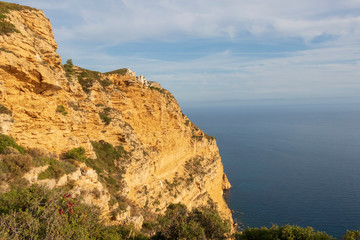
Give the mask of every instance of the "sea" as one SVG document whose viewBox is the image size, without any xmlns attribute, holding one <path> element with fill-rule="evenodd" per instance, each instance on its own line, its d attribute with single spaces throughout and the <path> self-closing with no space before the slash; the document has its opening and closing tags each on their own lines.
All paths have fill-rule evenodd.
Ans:
<svg viewBox="0 0 360 240">
<path fill-rule="evenodd" d="M 185 107 L 183 111 L 196 125 L 208 134 L 216 138 L 225 171 L 232 185 L 231 190 L 225 194 L 225 198 L 229 206 L 233 211 L 233 218 L 241 228 L 290 224 L 304 227 L 311 226 L 317 231 L 324 231 L 334 237 L 339 238 L 348 230 L 360 229 L 360 104 L 341 104 L 248 105 L 232 106 Z"/>
</svg>

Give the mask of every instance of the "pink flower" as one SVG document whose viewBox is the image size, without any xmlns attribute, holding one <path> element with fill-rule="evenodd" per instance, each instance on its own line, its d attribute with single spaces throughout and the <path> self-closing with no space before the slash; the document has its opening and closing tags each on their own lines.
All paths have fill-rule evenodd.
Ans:
<svg viewBox="0 0 360 240">
<path fill-rule="evenodd" d="M 61 209 L 59 209 L 59 214 L 62 215 L 63 214 L 63 210 Z"/>
</svg>

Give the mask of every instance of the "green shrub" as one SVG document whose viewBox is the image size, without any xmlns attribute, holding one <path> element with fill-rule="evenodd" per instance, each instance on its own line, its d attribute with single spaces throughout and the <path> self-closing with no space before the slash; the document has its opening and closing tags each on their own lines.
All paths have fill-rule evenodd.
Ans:
<svg viewBox="0 0 360 240">
<path fill-rule="evenodd" d="M 67 159 L 71 159 L 76 160 L 81 162 L 85 162 L 86 158 L 85 153 L 85 149 L 82 147 L 77 147 L 79 148 L 74 148 L 70 150 L 65 154 L 65 158 Z"/>
<path fill-rule="evenodd" d="M 111 121 L 111 120 L 110 116 L 109 118 L 107 114 L 103 112 L 99 112 L 99 116 L 101 120 L 106 124 L 104 125 L 109 125 Z"/>
<path fill-rule="evenodd" d="M 93 87 L 93 83 L 92 79 L 85 78 L 81 75 L 80 75 L 76 78 L 78 78 L 78 82 L 79 82 L 82 88 L 85 93 L 90 93 L 91 89 L 92 85 Z"/>
<path fill-rule="evenodd" d="M 179 204 L 170 204 L 168 207 L 164 215 L 157 218 L 158 225 L 153 224 L 143 226 L 146 228 L 153 227 L 157 228 L 157 234 L 150 239 L 163 239 L 167 240 L 174 239 L 226 239 L 228 234 L 230 233 L 230 223 L 222 220 L 216 211 L 211 209 L 205 208 L 196 209 L 190 212 L 187 210 L 186 206 Z"/>
<path fill-rule="evenodd" d="M 32 158 L 30 155 L 12 154 L 7 154 L 9 155 L 4 155 L 2 156 L 2 160 L 0 163 L 0 174 L 8 180 L 21 178 L 22 175 L 30 170 L 33 165 Z"/>
<path fill-rule="evenodd" d="M 0 48 L 0 52 L 2 52 L 13 53 L 14 55 L 14 52 L 5 48 Z"/>
<path fill-rule="evenodd" d="M 333 240 L 333 237 L 323 232 L 315 232 L 313 228 L 309 227 L 304 228 L 297 226 L 286 225 L 282 226 L 273 225 L 271 228 L 261 227 L 263 228 L 250 228 L 246 229 L 243 233 L 237 233 L 235 237 L 238 240 L 249 240 L 256 239 L 261 240 L 276 239 L 285 240 L 289 239 L 304 240 Z"/>
<path fill-rule="evenodd" d="M 214 209 L 203 207 L 199 208 L 197 208 L 193 210 L 190 216 L 191 219 L 196 222 L 200 224 L 200 225 L 204 230 L 207 239 L 220 239 L 224 238 L 225 234 L 230 232 L 231 228 L 231 225 L 229 221 L 226 221 L 222 220 L 217 211 Z"/>
<path fill-rule="evenodd" d="M 342 239 L 345 240 L 360 240 L 360 230 L 353 231 L 349 230 L 343 235 Z"/>
<path fill-rule="evenodd" d="M 95 239 L 111 239 L 115 240 L 128 239 L 133 239 L 144 240 L 148 238 L 131 227 L 109 226 L 105 226 L 98 218 L 100 212 L 97 208 L 88 206 L 81 203 L 81 199 L 72 195 L 61 189 L 50 190 L 42 187 L 35 186 L 26 188 L 15 188 L 4 194 L 0 194 L 0 238 L 3 239 Z"/>
<path fill-rule="evenodd" d="M 60 168 L 57 166 L 49 166 L 47 169 L 39 174 L 38 177 L 39 180 L 48 179 L 58 179 L 65 174 L 64 170 Z"/>
<path fill-rule="evenodd" d="M 100 232 L 102 227 L 99 223 L 98 216 L 100 215 L 98 210 L 80 203 L 79 199 L 73 198 L 71 195 L 60 190 L 55 190 L 51 191 L 46 188 L 36 187 L 14 189 L 7 193 L 0 195 L 0 236 L 6 236 L 6 239 L 86 239 L 95 238 Z"/>
<path fill-rule="evenodd" d="M 68 79 L 70 80 L 74 74 L 74 68 L 73 70 L 74 65 L 73 64 L 72 59 L 69 59 L 65 62 L 67 63 L 63 65 L 63 68 L 65 72 Z"/>
<path fill-rule="evenodd" d="M 124 156 L 127 156 L 127 153 L 122 146 L 119 146 L 115 147 L 111 144 L 103 140 L 98 141 L 100 142 L 91 142 L 97 157 L 97 160 L 101 162 L 102 168 L 106 170 L 108 172 L 113 172 L 115 167 L 115 161 Z"/>
<path fill-rule="evenodd" d="M 104 111 L 99 112 L 99 116 L 101 120 L 106 124 L 104 125 L 108 125 L 111 121 L 111 118 L 109 117 L 111 109 L 112 108 L 107 107 L 102 110 Z"/>
<path fill-rule="evenodd" d="M 198 156 L 196 157 L 191 159 L 185 162 L 185 171 L 188 175 L 188 181 L 191 182 L 196 177 L 201 177 L 205 175 L 206 174 L 205 167 L 206 167 L 203 162 L 204 162 L 204 159 L 202 157 Z"/>
<path fill-rule="evenodd" d="M 82 88 L 85 93 L 90 93 L 92 87 L 96 81 L 101 81 L 101 74 L 100 72 L 88 70 L 80 67 L 77 73 L 76 72 L 78 80 Z M 104 84 L 106 84 L 105 82 Z"/>
<path fill-rule="evenodd" d="M 113 84 L 113 83 L 110 79 L 106 78 L 103 80 L 99 80 L 100 85 L 105 89 L 107 87 Z"/>
<path fill-rule="evenodd" d="M 160 93 L 165 93 L 165 90 L 161 88 L 152 86 L 149 86 L 149 89 L 152 90 L 158 91 Z"/>
<path fill-rule="evenodd" d="M 105 183 L 109 190 L 115 196 L 117 192 L 122 189 L 122 176 L 125 172 L 124 169 L 120 168 L 114 163 L 121 158 L 127 158 L 128 154 L 121 145 L 116 147 L 102 140 L 98 142 L 92 142 L 92 145 L 98 159 L 87 159 L 86 162 L 87 165 L 95 170 L 99 175 L 101 180 Z"/>
<path fill-rule="evenodd" d="M 68 113 L 63 105 L 58 105 L 56 111 L 64 115 L 64 116 L 68 114 Z"/>
<path fill-rule="evenodd" d="M 0 114 L 5 114 L 12 115 L 12 111 L 8 109 L 4 106 L 0 104 Z"/>
<path fill-rule="evenodd" d="M 12 147 L 19 151 L 21 154 L 25 154 L 25 149 L 17 144 L 16 143 L 14 139 L 6 135 L 2 134 L 0 134 L 0 154 L 3 154 L 5 149 L 8 147 Z"/>
<path fill-rule="evenodd" d="M 76 171 L 77 167 L 71 163 L 57 160 L 48 158 L 42 158 L 44 162 L 46 160 L 49 165 L 49 167 L 38 175 L 38 179 L 40 180 L 45 179 L 58 179 L 62 176 L 66 174 L 69 174 L 75 171 Z"/>
</svg>

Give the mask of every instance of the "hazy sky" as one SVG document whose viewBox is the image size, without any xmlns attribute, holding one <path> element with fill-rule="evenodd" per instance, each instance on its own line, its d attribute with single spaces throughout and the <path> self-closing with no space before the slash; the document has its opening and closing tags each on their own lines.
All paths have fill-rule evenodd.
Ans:
<svg viewBox="0 0 360 240">
<path fill-rule="evenodd" d="M 315 99 L 336 99 L 349 98 L 360 99 L 360 0 L 190 0 L 61 0 L 19 0 L 14 2 L 42 9 L 51 21 L 59 47 L 58 51 L 64 61 L 71 58 L 76 65 L 103 72 L 125 67 L 129 67 L 139 75 L 143 75 L 149 80 L 160 82 L 162 86 L 170 90 L 182 104 L 192 104 L 200 101 L 219 102 L 247 102 L 251 100 L 292 99 L 303 99 L 311 101 Z"/>
</svg>

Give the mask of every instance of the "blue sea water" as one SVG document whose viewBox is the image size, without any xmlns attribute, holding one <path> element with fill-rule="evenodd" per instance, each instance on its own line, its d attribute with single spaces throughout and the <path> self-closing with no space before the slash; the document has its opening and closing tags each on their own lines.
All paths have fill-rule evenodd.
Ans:
<svg viewBox="0 0 360 240">
<path fill-rule="evenodd" d="M 324 105 L 264 106 L 212 107 L 202 108 L 190 107 L 183 110 L 194 123 L 208 134 L 216 137 L 226 173 L 233 187 L 226 197 L 229 207 L 234 211 L 233 218 L 244 227 L 256 227 L 289 224 L 298 225 L 303 227 L 310 226 L 319 231 L 324 231 L 335 237 L 340 237 L 349 229 L 360 229 L 360 105 L 352 104 Z"/>
</svg>

